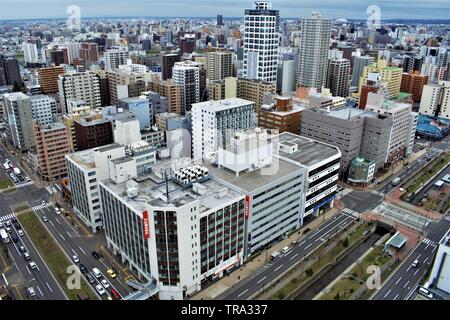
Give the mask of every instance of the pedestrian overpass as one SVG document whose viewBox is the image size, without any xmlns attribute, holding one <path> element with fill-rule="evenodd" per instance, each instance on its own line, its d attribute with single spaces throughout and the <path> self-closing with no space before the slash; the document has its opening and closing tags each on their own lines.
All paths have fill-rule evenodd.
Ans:
<svg viewBox="0 0 450 320">
<path fill-rule="evenodd" d="M 121 300 L 136 300 L 141 301 L 150 299 L 152 296 L 156 295 L 159 291 L 159 289 L 156 283 L 152 282 L 152 281 L 146 284 L 143 284 L 138 281 L 133 279 L 126 282 L 126 284 L 133 288 L 138 290 L 122 298 L 124 299 Z"/>
</svg>

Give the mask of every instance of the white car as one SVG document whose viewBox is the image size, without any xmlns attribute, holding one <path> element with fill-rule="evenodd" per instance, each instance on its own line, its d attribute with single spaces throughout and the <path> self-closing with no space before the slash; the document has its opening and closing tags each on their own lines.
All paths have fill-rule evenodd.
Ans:
<svg viewBox="0 0 450 320">
<path fill-rule="evenodd" d="M 79 263 L 80 261 L 77 255 L 73 255 L 72 258 L 73 262 L 75 263 Z"/>
<path fill-rule="evenodd" d="M 59 208 L 55 208 L 55 212 L 58 216 L 61 212 Z"/>
<path fill-rule="evenodd" d="M 433 299 L 433 293 L 432 293 L 423 287 L 422 286 L 419 290 L 419 294 L 420 293 L 425 296 L 429 298 L 429 299 Z"/>
<path fill-rule="evenodd" d="M 24 232 L 20 229 L 17 231 L 19 236 L 21 237 L 24 236 Z"/>
<path fill-rule="evenodd" d="M 37 269 L 37 266 L 35 262 L 31 262 L 30 261 L 29 266 L 31 270 Z"/>
<path fill-rule="evenodd" d="M 283 253 L 287 253 L 290 249 L 290 248 L 286 246 L 286 248 L 285 246 L 282 250 Z"/>
<path fill-rule="evenodd" d="M 31 287 L 27 289 L 27 292 L 30 297 L 34 297 L 36 295 L 35 291 L 33 287 Z"/>
<path fill-rule="evenodd" d="M 102 284 L 104 288 L 109 288 L 110 286 L 107 280 L 106 279 L 102 279 L 104 280 L 101 280 L 101 284 Z"/>
<path fill-rule="evenodd" d="M 95 287 L 97 292 L 101 295 L 107 294 L 106 293 L 106 292 L 104 288 L 100 285 L 98 285 Z"/>
</svg>

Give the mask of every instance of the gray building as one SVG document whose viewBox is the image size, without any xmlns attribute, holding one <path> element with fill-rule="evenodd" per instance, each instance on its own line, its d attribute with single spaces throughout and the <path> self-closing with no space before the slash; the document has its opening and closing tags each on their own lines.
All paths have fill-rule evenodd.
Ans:
<svg viewBox="0 0 450 320">
<path fill-rule="evenodd" d="M 149 102 L 150 104 L 151 109 L 152 107 L 153 116 L 160 113 L 168 112 L 168 100 L 166 97 L 162 97 L 159 93 L 151 91 L 147 91 L 149 92 L 143 92 L 140 97 L 145 97 Z"/>
<path fill-rule="evenodd" d="M 374 57 L 370 56 L 355 56 L 353 62 L 353 66 L 352 77 L 351 86 L 355 87 L 359 87 L 359 82 L 364 70 L 364 67 L 369 65 L 375 62 L 375 61 Z"/>
</svg>

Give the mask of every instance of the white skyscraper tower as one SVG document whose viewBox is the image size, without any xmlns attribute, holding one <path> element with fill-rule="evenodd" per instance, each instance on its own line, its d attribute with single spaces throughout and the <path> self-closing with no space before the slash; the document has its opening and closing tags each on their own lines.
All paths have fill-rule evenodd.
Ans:
<svg viewBox="0 0 450 320">
<path fill-rule="evenodd" d="M 256 79 L 271 82 L 277 82 L 277 76 L 278 53 L 279 41 L 279 10 L 272 10 L 272 4 L 267 1 L 255 1 L 254 8 L 245 10 L 244 51 L 244 77 L 248 79 Z"/>
<path fill-rule="evenodd" d="M 314 11 L 311 18 L 302 19 L 300 38 L 300 46 L 299 63 L 297 79 L 298 85 L 310 88 L 315 88 L 320 92 L 326 81 L 327 67 L 331 33 L 331 20 L 324 18 L 317 12 Z"/>
<path fill-rule="evenodd" d="M 105 54 L 105 68 L 107 71 L 111 71 L 119 68 L 120 65 L 124 65 L 126 64 L 128 59 L 129 59 L 129 54 L 128 49 L 124 47 L 116 46 L 111 49 L 106 51 Z"/>
<path fill-rule="evenodd" d="M 38 54 L 38 52 L 36 44 L 32 43 L 23 43 L 22 50 L 23 48 L 24 57 L 24 61 L 27 63 L 35 63 L 39 61 Z"/>
</svg>

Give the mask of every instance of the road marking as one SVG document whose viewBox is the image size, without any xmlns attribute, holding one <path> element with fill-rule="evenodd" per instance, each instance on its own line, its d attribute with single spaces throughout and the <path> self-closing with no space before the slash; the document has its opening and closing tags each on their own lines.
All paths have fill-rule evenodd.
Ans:
<svg viewBox="0 0 450 320">
<path fill-rule="evenodd" d="M 54 227 L 55 227 L 54 223 L 50 220 L 49 219 L 50 224 Z"/>
<path fill-rule="evenodd" d="M 65 230 L 66 234 L 70 237 L 68 238 L 72 238 L 72 236 L 67 232 L 69 231 Z"/>
<path fill-rule="evenodd" d="M 284 255 L 287 256 L 291 253 L 293 252 L 291 250 L 289 251 Z"/>
<path fill-rule="evenodd" d="M 60 232 L 59 234 L 64 241 L 65 241 L 65 239 Z"/>
<path fill-rule="evenodd" d="M 257 284 L 258 284 L 267 278 L 267 276 L 264 277 L 257 282 Z"/>
<path fill-rule="evenodd" d="M 416 269 L 418 270 L 414 273 L 414 276 L 418 273 L 420 269 Z"/>
<path fill-rule="evenodd" d="M 7 287 L 8 285 L 9 287 L 9 284 L 4 273 L 2 273 L 2 276 Z"/>
<path fill-rule="evenodd" d="M 384 298 L 385 298 L 390 294 L 391 290 L 390 290 L 385 294 Z"/>
<path fill-rule="evenodd" d="M 38 291 L 40 292 L 41 296 L 44 296 L 42 291 L 41 290 L 39 286 L 37 286 Z"/>
<path fill-rule="evenodd" d="M 303 241 L 300 243 L 299 242 L 299 246 L 303 245 L 306 241 L 307 240 Z"/>
<path fill-rule="evenodd" d="M 312 246 L 312 243 L 309 244 L 309 245 L 304 248 L 307 249 Z"/>
<path fill-rule="evenodd" d="M 278 271 L 279 269 L 283 267 L 283 265 L 281 265 L 274 270 L 274 271 Z"/>
<path fill-rule="evenodd" d="M 28 266 L 26 266 L 26 269 L 30 275 L 31 277 L 31 273 L 29 269 L 28 270 Z"/>
<path fill-rule="evenodd" d="M 299 255 L 297 254 L 296 254 L 289 259 L 290 261 L 294 259 Z"/>
<path fill-rule="evenodd" d="M 409 281 L 402 287 L 405 288 L 406 288 L 410 281 Z"/>
<path fill-rule="evenodd" d="M 49 284 L 46 282 L 46 284 L 48 288 L 50 291 L 50 292 L 54 293 L 53 292 Z"/>
<path fill-rule="evenodd" d="M 237 296 L 238 298 L 247 292 L 249 289 L 247 289 L 241 293 Z"/>
<path fill-rule="evenodd" d="M 72 248 L 71 247 L 72 252 L 76 255 L 77 255 L 76 251 Z"/>
<path fill-rule="evenodd" d="M 434 252 L 437 248 L 437 246 L 435 247 L 434 248 L 432 251 L 433 254 Z"/>
<path fill-rule="evenodd" d="M 58 224 L 61 224 L 59 220 L 55 217 L 55 221 L 56 220 Z"/>
<path fill-rule="evenodd" d="M 399 282 L 401 281 L 402 277 L 400 277 L 395 284 L 398 285 Z"/>
<path fill-rule="evenodd" d="M 78 246 L 81 252 L 86 255 L 85 251 L 79 246 Z"/>
<path fill-rule="evenodd" d="M 394 298 L 395 301 L 399 296 L 398 293 Z"/>
<path fill-rule="evenodd" d="M 429 257 L 427 257 L 424 261 L 425 264 L 426 262 L 427 261 Z"/>
</svg>

